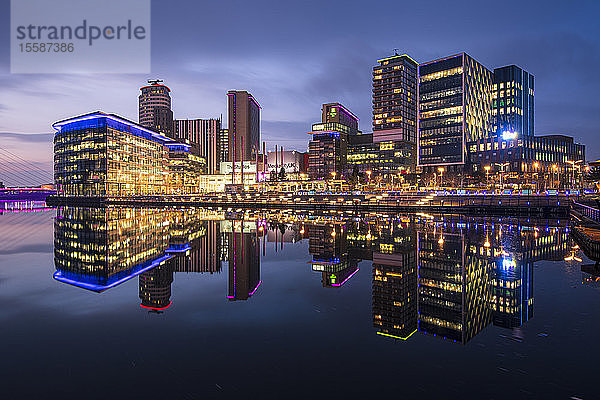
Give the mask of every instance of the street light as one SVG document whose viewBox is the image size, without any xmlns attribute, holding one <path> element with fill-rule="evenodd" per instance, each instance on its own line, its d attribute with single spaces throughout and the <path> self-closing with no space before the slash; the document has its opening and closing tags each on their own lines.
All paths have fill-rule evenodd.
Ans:
<svg viewBox="0 0 600 400">
<path fill-rule="evenodd" d="M 488 166 L 484 166 L 484 170 L 486 171 L 486 186 L 490 187 L 489 186 L 489 172 L 491 168 L 491 166 L 487 165 Z"/>
<path fill-rule="evenodd" d="M 440 187 L 443 187 L 443 174 L 445 170 L 445 168 L 443 167 L 439 167 L 438 170 L 440 173 Z"/>
<path fill-rule="evenodd" d="M 581 160 L 576 160 L 578 161 L 572 160 L 567 160 L 566 162 L 572 165 L 572 189 L 576 188 L 575 187 L 575 172 L 576 164 L 577 164 L 583 161 Z"/>
<path fill-rule="evenodd" d="M 553 164 L 552 167 L 552 175 L 553 183 L 554 183 L 558 180 L 556 179 L 555 178 L 555 173 L 557 178 L 558 175 L 557 173 L 558 169 L 558 166 L 555 164 Z M 559 186 L 558 184 L 557 186 Z"/>
<path fill-rule="evenodd" d="M 495 164 L 502 168 L 502 170 L 500 176 L 500 188 L 503 189 L 503 185 L 502 178 L 504 174 L 504 168 L 508 166 L 509 166 L 510 163 L 508 162 L 504 162 L 506 163 L 497 163 Z"/>
</svg>

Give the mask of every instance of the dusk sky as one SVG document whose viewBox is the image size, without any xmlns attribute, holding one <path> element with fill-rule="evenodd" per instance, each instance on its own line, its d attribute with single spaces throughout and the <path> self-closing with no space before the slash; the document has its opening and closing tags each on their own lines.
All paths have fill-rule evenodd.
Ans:
<svg viewBox="0 0 600 400">
<path fill-rule="evenodd" d="M 288 2 L 259 0 L 206 2 L 173 0 L 152 2 L 152 74 L 30 75 L 11 74 L 9 66 L 9 0 L 1 0 L 0 71 L 0 140 L 3 146 L 50 169 L 52 154 L 51 144 L 52 122 L 68 117 L 97 110 L 119 114 L 137 122 L 138 91 L 148 78 L 161 78 L 172 90 L 174 118 L 195 118 L 226 117 L 226 91 L 232 89 L 249 90 L 261 103 L 262 134 L 269 150 L 277 143 L 289 149 L 307 150 L 309 124 L 319 120 L 321 103 L 339 101 L 359 116 L 361 131 L 371 133 L 371 72 L 376 60 L 391 55 L 395 48 L 421 62 L 464 51 L 489 68 L 512 64 L 521 66 L 535 76 L 535 134 L 566 134 L 587 145 L 587 160 L 600 158 L 597 135 L 600 124 L 600 44 L 600 1 L 511 1 L 493 2 L 471 1 L 389 1 L 385 2 L 313 1 Z"/>
</svg>

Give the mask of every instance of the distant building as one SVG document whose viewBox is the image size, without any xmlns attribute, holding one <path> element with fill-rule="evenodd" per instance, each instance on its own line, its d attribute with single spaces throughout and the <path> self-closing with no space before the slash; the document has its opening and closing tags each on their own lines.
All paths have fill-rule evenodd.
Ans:
<svg viewBox="0 0 600 400">
<path fill-rule="evenodd" d="M 379 164 L 376 172 L 383 174 L 397 173 L 403 170 L 414 172 L 416 164 L 417 128 L 417 114 L 418 64 L 407 55 L 397 55 L 379 60 L 379 65 L 373 67 L 373 142 L 382 152 L 389 151 L 383 156 L 388 160 Z"/>
<path fill-rule="evenodd" d="M 462 53 L 421 64 L 419 68 L 419 107 L 418 144 L 418 164 L 427 172 L 434 172 L 442 166 L 449 172 L 461 172 L 466 161 L 466 144 L 489 136 L 492 129 L 492 73 L 466 53 Z"/>
<path fill-rule="evenodd" d="M 276 153 L 275 151 L 267 152 L 267 164 L 266 171 L 279 173 L 282 167 L 285 169 L 286 174 L 299 173 L 307 172 L 304 163 L 304 153 L 293 150 L 289 151 L 279 151 Z"/>
<path fill-rule="evenodd" d="M 219 133 L 219 144 L 220 142 L 219 148 L 220 146 L 219 151 L 220 155 L 219 158 L 219 162 L 224 162 L 229 161 L 229 130 L 226 128 L 221 128 L 220 132 Z"/>
<path fill-rule="evenodd" d="M 242 156 L 244 161 L 256 161 L 258 155 L 260 150 L 260 105 L 252 95 L 246 91 L 238 91 L 232 90 L 227 93 L 228 99 L 228 128 L 229 134 L 228 149 L 229 161 L 242 161 Z"/>
<path fill-rule="evenodd" d="M 171 107 L 170 89 L 165 85 L 160 84 L 161 80 L 155 80 L 153 81 L 148 81 L 149 85 L 140 88 L 141 92 L 139 96 L 139 124 L 147 128 L 152 129 L 169 137 L 173 137 L 174 132 L 173 119 L 173 113 Z"/>
<path fill-rule="evenodd" d="M 221 119 L 177 119 L 175 122 L 175 133 L 174 138 L 178 141 L 191 145 L 191 153 L 203 158 L 205 162 L 206 166 L 204 173 L 213 174 L 219 172 L 219 168 L 221 155 L 221 144 L 220 139 L 221 123 Z"/>
<path fill-rule="evenodd" d="M 362 133 L 358 130 L 358 118 L 340 103 L 328 103 L 323 105 L 322 110 L 322 119 L 321 123 L 313 124 L 311 134 L 312 138 L 309 144 L 309 161 L 308 172 L 311 179 L 322 179 L 341 178 L 346 171 L 348 136 Z"/>
</svg>

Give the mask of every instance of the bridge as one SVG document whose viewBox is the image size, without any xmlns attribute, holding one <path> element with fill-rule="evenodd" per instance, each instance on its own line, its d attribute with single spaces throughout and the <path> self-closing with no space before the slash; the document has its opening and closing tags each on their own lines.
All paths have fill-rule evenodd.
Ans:
<svg viewBox="0 0 600 400">
<path fill-rule="evenodd" d="M 53 189 L 53 180 L 52 171 L 43 169 L 38 163 L 27 160 L 3 146 L 0 146 L 0 213 L 48 208 L 45 201 L 48 196 L 56 193 Z"/>
</svg>

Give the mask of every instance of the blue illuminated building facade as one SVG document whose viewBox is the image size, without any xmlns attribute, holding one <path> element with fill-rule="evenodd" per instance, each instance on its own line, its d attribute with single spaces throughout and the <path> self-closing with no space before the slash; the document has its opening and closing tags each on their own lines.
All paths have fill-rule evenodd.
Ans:
<svg viewBox="0 0 600 400">
<path fill-rule="evenodd" d="M 494 69 L 493 76 L 494 82 L 492 88 L 492 110 L 494 123 L 493 132 L 506 139 L 511 138 L 534 137 L 534 76 L 516 65 L 511 65 Z"/>
<path fill-rule="evenodd" d="M 116 115 L 98 111 L 56 122 L 53 127 L 56 131 L 54 142 L 54 176 L 58 194 L 69 196 L 126 196 L 189 193 L 196 192 L 203 164 L 200 158 L 190 153 L 189 145 L 179 143 L 168 137 Z"/>
</svg>

